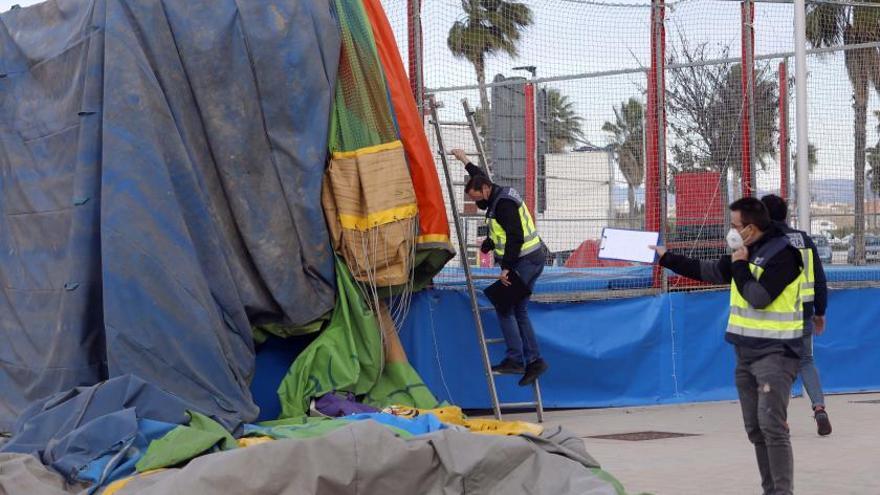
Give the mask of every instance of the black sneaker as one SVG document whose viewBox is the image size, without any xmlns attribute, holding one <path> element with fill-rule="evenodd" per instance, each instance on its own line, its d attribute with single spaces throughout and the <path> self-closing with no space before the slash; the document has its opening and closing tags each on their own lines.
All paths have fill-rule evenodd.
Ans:
<svg viewBox="0 0 880 495">
<path fill-rule="evenodd" d="M 815 410 L 814 417 L 817 423 L 817 431 L 818 435 L 823 436 L 830 435 L 832 431 L 832 427 L 827 413 L 824 408 L 819 408 Z"/>
<path fill-rule="evenodd" d="M 532 384 L 537 380 L 539 376 L 546 372 L 549 367 L 545 361 L 539 358 L 526 366 L 525 374 L 519 382 L 519 386 L 527 386 Z"/>
<path fill-rule="evenodd" d="M 510 359 L 506 358 L 500 363 L 492 366 L 492 371 L 496 373 L 505 374 L 521 374 L 525 372 L 525 369 L 522 364 Z"/>
</svg>

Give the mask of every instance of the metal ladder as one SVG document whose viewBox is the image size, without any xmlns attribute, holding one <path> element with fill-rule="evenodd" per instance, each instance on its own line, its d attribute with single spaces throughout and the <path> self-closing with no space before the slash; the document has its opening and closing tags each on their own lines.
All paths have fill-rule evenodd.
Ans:
<svg viewBox="0 0 880 495">
<path fill-rule="evenodd" d="M 505 403 L 499 401 L 495 380 L 495 376 L 501 374 L 492 372 L 488 349 L 488 345 L 505 344 L 504 338 L 486 338 L 482 318 L 483 311 L 494 311 L 493 306 L 480 306 L 473 280 L 484 279 L 493 279 L 497 277 L 473 275 L 468 259 L 468 247 L 466 235 L 462 226 L 462 215 L 458 209 L 453 181 L 448 162 L 448 155 L 444 143 L 442 129 L 442 125 L 464 125 L 464 122 L 443 122 L 439 120 L 437 111 L 440 107 L 432 94 L 427 97 L 430 111 L 430 122 L 434 128 L 436 134 L 438 149 L 446 181 L 448 195 L 453 216 L 461 263 L 464 273 L 471 307 L 476 329 L 486 378 L 495 418 L 500 420 L 503 409 L 535 408 L 538 422 L 543 422 L 543 403 L 538 379 L 532 385 L 534 401 Z M 476 147 L 481 168 L 491 177 L 474 119 L 474 114 L 465 98 L 462 103 L 467 119 L 466 125 L 470 128 Z"/>
</svg>

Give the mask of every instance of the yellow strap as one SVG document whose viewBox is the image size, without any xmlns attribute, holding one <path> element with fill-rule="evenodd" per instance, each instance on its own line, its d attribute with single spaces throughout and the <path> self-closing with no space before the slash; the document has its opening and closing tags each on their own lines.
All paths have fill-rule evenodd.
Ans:
<svg viewBox="0 0 880 495">
<path fill-rule="evenodd" d="M 333 152 L 331 157 L 334 159 L 346 159 L 395 149 L 402 147 L 402 142 L 398 140 L 392 142 L 361 148 L 353 151 Z"/>
<path fill-rule="evenodd" d="M 442 234 L 425 234 L 417 237 L 417 244 L 440 243 L 449 243 L 450 239 L 448 235 Z"/>
<path fill-rule="evenodd" d="M 371 228 L 404 219 L 412 218 L 416 216 L 419 211 L 415 203 L 391 208 L 364 216 L 341 214 L 338 215 L 340 223 L 343 228 L 352 230 L 365 231 Z"/>
<path fill-rule="evenodd" d="M 469 419 L 465 421 L 465 425 L 471 432 L 483 434 L 508 436 L 511 435 L 520 435 L 527 433 L 537 436 L 543 434 L 543 426 L 521 421 L 506 421 L 491 419 Z"/>
<path fill-rule="evenodd" d="M 166 470 L 165 468 L 159 468 L 157 469 L 151 470 L 121 479 L 115 481 L 106 487 L 102 494 L 103 495 L 114 495 L 133 480 L 139 477 L 143 477 Z"/>
<path fill-rule="evenodd" d="M 275 440 L 271 437 L 265 436 L 257 436 L 253 437 L 244 437 L 237 440 L 238 447 L 249 447 L 273 441 Z"/>
</svg>

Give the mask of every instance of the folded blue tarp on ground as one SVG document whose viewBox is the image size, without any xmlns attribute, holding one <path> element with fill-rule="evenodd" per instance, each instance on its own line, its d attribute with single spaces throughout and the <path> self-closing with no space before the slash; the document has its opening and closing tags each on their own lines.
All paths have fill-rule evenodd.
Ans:
<svg viewBox="0 0 880 495">
<path fill-rule="evenodd" d="M 339 32 L 328 0 L 58 0 L 0 14 L 0 400 L 0 431 L 7 431 L 29 401 L 130 372 L 188 401 L 192 408 L 217 417 L 227 425 L 256 419 L 258 411 L 247 388 L 255 369 L 251 324 L 273 323 L 303 325 L 333 309 L 335 290 L 332 253 L 320 204 L 330 107 L 339 55 Z"/>
<path fill-rule="evenodd" d="M 187 405 L 184 401 L 153 386 L 134 376 L 126 375 L 89 387 L 79 387 L 34 403 L 24 411 L 15 426 L 13 438 L 1 448 L 0 452 L 28 453 L 36 456 L 45 464 L 57 470 L 70 481 L 78 480 L 101 484 L 134 472 L 134 465 L 146 449 L 150 441 L 161 437 L 177 425 L 188 422 Z"/>
</svg>

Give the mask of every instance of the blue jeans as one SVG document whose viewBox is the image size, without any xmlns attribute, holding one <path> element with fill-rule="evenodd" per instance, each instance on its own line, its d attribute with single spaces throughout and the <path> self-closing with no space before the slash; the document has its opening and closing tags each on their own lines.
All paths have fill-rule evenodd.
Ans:
<svg viewBox="0 0 880 495">
<path fill-rule="evenodd" d="M 820 406 L 824 408 L 824 397 L 818 372 L 815 366 L 813 352 L 813 339 L 812 335 L 805 335 L 803 338 L 803 352 L 800 363 L 799 371 L 803 384 L 804 388 L 811 400 L 813 409 Z"/>
<path fill-rule="evenodd" d="M 540 355 L 534 329 L 529 318 L 527 309 L 530 298 L 528 297 L 506 310 L 496 309 L 500 325 L 507 347 L 506 358 L 518 363 L 531 363 L 540 358 Z M 532 291 L 538 278 L 544 269 L 544 256 L 537 256 L 529 255 L 521 259 L 515 268 L 516 274 Z"/>
</svg>

